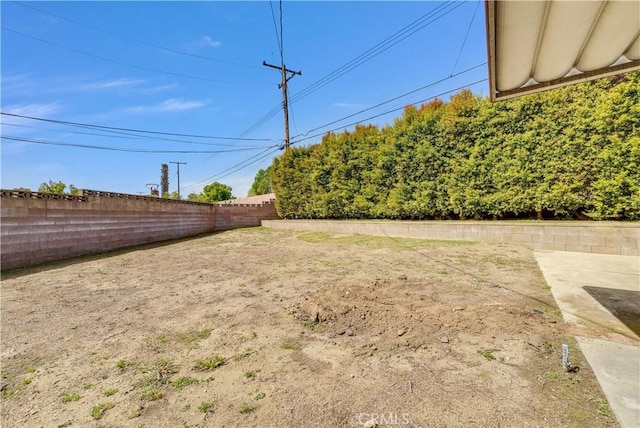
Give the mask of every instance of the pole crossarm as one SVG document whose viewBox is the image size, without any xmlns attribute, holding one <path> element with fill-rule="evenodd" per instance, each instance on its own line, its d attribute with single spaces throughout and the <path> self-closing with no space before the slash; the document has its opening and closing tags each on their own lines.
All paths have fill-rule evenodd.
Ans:
<svg viewBox="0 0 640 428">
<path fill-rule="evenodd" d="M 280 71 L 282 76 L 282 82 L 278 86 L 279 89 L 282 89 L 283 93 L 283 107 L 284 115 L 285 137 L 285 149 L 289 150 L 290 141 L 289 136 L 288 105 L 287 82 L 291 79 L 296 75 L 302 75 L 301 71 L 296 71 L 287 69 L 284 63 L 280 66 L 272 65 L 263 60 L 263 66 L 264 66 L 276 69 Z M 289 77 L 286 73 L 290 73 Z"/>
<path fill-rule="evenodd" d="M 278 66 L 270 64 L 269 64 L 265 61 L 263 61 L 263 66 L 265 66 L 280 70 L 282 70 L 284 67 L 284 71 L 291 73 L 295 75 L 300 75 L 302 74 L 301 71 L 296 71 L 288 69 L 283 65 L 282 66 Z"/>
</svg>

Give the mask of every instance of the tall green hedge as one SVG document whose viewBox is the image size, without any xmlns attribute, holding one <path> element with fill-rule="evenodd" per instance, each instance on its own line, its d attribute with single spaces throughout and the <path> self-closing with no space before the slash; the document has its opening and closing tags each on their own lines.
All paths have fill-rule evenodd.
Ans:
<svg viewBox="0 0 640 428">
<path fill-rule="evenodd" d="M 393 123 L 380 129 L 375 126 L 358 126 L 351 132 L 325 134 L 321 143 L 307 147 L 293 148 L 274 160 L 271 177 L 278 211 L 282 218 L 379 218 L 404 219 L 549 217 L 630 220 L 640 220 L 640 71 L 495 103 L 464 90 L 446 102 L 435 100 L 418 108 L 410 106 Z"/>
</svg>

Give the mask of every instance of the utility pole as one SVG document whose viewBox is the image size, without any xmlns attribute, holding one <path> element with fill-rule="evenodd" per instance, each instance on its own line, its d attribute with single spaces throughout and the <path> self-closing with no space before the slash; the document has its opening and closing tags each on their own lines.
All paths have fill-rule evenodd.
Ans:
<svg viewBox="0 0 640 428">
<path fill-rule="evenodd" d="M 263 66 L 265 66 L 280 70 L 281 70 L 282 79 L 282 83 L 278 85 L 278 89 L 282 89 L 283 95 L 284 124 L 285 126 L 285 147 L 288 151 L 290 145 L 289 134 L 288 107 L 288 103 L 287 82 L 296 75 L 301 75 L 301 71 L 295 71 L 287 69 L 284 63 L 280 66 L 271 65 L 263 61 Z M 287 73 L 291 73 L 291 75 L 287 77 Z"/>
<path fill-rule="evenodd" d="M 185 162 L 174 162 L 171 161 L 168 163 L 172 163 L 177 165 L 177 180 L 178 194 L 178 198 L 180 198 L 180 165 L 183 164 L 187 165 L 186 164 Z"/>
</svg>

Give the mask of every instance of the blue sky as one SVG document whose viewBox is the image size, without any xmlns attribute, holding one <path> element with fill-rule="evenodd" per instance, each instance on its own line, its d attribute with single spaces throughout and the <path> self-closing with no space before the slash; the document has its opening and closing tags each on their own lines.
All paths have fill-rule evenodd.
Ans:
<svg viewBox="0 0 640 428">
<path fill-rule="evenodd" d="M 258 169 L 268 167 L 284 141 L 282 110 L 259 126 L 253 126 L 282 103 L 279 71 L 262 65 L 263 61 L 280 66 L 278 39 L 280 2 L 272 2 L 31 2 L 1 1 L 1 104 L 3 113 L 107 127 L 224 138 L 201 138 L 82 127 L 2 115 L 2 188 L 28 187 L 35 191 L 41 183 L 50 179 L 83 188 L 135 194 L 148 192 L 146 183 L 159 183 L 161 163 L 169 163 L 170 192 L 177 189 L 176 162 L 187 162 L 179 167 L 181 196 L 202 191 L 203 186 L 216 180 L 232 186 L 235 197 L 245 196 Z M 289 81 L 291 142 L 300 145 L 320 142 L 322 132 L 357 123 L 391 124 L 401 111 L 381 114 L 465 86 L 480 94 L 488 94 L 487 65 L 459 74 L 486 61 L 484 6 L 478 1 L 440 3 L 428 1 L 396 2 L 326 2 L 286 1 L 282 3 L 284 60 L 287 68 L 303 72 Z M 375 106 L 440 80 L 442 82 L 381 105 Z M 78 145 L 104 147 L 117 150 L 86 148 Z M 350 70 L 342 75 L 330 74 L 338 70 Z M 173 151 L 177 153 L 154 153 L 148 151 Z M 178 153 L 188 151 L 219 153 Z M 448 101 L 450 93 L 439 97 Z M 394 39 L 387 39 L 402 30 Z"/>
</svg>

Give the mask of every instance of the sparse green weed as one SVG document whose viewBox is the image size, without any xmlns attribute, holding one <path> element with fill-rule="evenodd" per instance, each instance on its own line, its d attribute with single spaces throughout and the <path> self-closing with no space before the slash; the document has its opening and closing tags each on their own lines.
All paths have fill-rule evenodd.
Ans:
<svg viewBox="0 0 640 428">
<path fill-rule="evenodd" d="M 251 412 L 255 410 L 255 407 L 251 405 L 248 404 L 244 404 L 240 407 L 239 412 L 242 414 L 246 414 Z"/>
<path fill-rule="evenodd" d="M 145 337 L 144 340 L 146 346 L 155 352 L 160 353 L 164 351 L 164 346 L 168 341 L 168 340 L 165 334 L 159 334 L 154 337 L 150 336 Z"/>
<path fill-rule="evenodd" d="M 151 366 L 141 367 L 141 371 L 144 373 L 151 373 L 140 381 L 140 385 L 144 387 L 152 385 L 167 384 L 171 375 L 177 373 L 179 368 L 171 359 L 159 359 L 154 361 Z"/>
<path fill-rule="evenodd" d="M 121 359 L 116 363 L 116 367 L 120 369 L 124 369 L 127 367 L 135 365 L 135 362 L 131 361 L 132 360 Z"/>
<path fill-rule="evenodd" d="M 546 377 L 552 380 L 556 380 L 560 379 L 560 374 L 556 371 L 551 371 L 546 373 Z"/>
<path fill-rule="evenodd" d="M 597 408 L 597 413 L 602 416 L 608 417 L 611 415 L 609 406 L 607 400 L 599 398 L 596 398 L 595 401 L 598 407 Z"/>
<path fill-rule="evenodd" d="M 141 408 L 134 410 L 128 414 L 128 419 L 134 419 L 140 417 L 142 414 L 142 408 Z"/>
<path fill-rule="evenodd" d="M 214 403 L 212 402 L 206 401 L 202 401 L 198 407 L 198 411 L 202 413 L 206 413 L 210 411 L 212 408 Z"/>
<path fill-rule="evenodd" d="M 225 363 L 225 359 L 219 356 L 215 356 L 215 357 L 207 359 L 200 359 L 196 361 L 195 366 L 196 369 L 202 371 L 210 371 L 215 369 L 219 367 Z"/>
<path fill-rule="evenodd" d="M 75 401 L 78 401 L 81 397 L 78 393 L 72 392 L 68 392 L 64 394 L 63 393 L 61 400 L 63 403 L 67 403 Z"/>
<path fill-rule="evenodd" d="M 188 343 L 192 343 L 201 340 L 209 338 L 211 333 L 213 329 L 206 328 L 199 331 L 181 332 L 177 333 L 178 339 L 184 342 Z"/>
<path fill-rule="evenodd" d="M 483 350 L 484 349 L 480 349 L 476 351 L 478 352 L 477 353 L 481 355 L 485 358 L 490 361 L 493 360 L 497 359 L 496 358 L 492 353 L 491 351 Z"/>
<path fill-rule="evenodd" d="M 263 392 L 261 392 L 257 394 L 256 395 L 254 398 L 256 400 L 260 400 L 266 397 L 266 394 Z"/>
<path fill-rule="evenodd" d="M 237 361 L 252 354 L 253 353 L 252 348 L 249 347 L 247 348 L 241 352 L 236 354 L 232 357 L 234 361 Z"/>
<path fill-rule="evenodd" d="M 114 388 L 110 388 L 104 391 L 103 390 L 103 395 L 108 397 L 113 395 L 118 392 L 118 389 Z"/>
<path fill-rule="evenodd" d="M 300 349 L 300 345 L 297 343 L 290 342 L 286 342 L 281 346 L 285 349 L 290 350 L 295 350 Z"/>
<path fill-rule="evenodd" d="M 200 381 L 197 379 L 192 377 L 186 376 L 185 377 L 181 377 L 177 379 L 170 382 L 171 386 L 177 389 L 181 389 L 189 385 L 198 383 Z"/>
<path fill-rule="evenodd" d="M 248 379 L 249 379 L 253 378 L 257 376 L 257 371 L 250 370 L 245 372 L 244 371 L 244 376 Z"/>
<path fill-rule="evenodd" d="M 12 397 L 16 394 L 17 390 L 18 389 L 9 389 L 0 392 L 0 398 L 4 400 Z"/>
<path fill-rule="evenodd" d="M 142 395 L 143 399 L 150 401 L 154 401 L 160 399 L 164 397 L 164 393 L 153 386 L 149 386 L 142 391 Z"/>
<path fill-rule="evenodd" d="M 303 322 L 304 327 L 309 328 L 307 329 L 315 330 L 319 324 L 316 322 L 310 319 Z"/>
<path fill-rule="evenodd" d="M 94 406 L 91 410 L 91 414 L 92 418 L 96 420 L 101 419 L 105 411 L 114 407 L 116 405 L 112 402 L 104 402 Z"/>
</svg>

